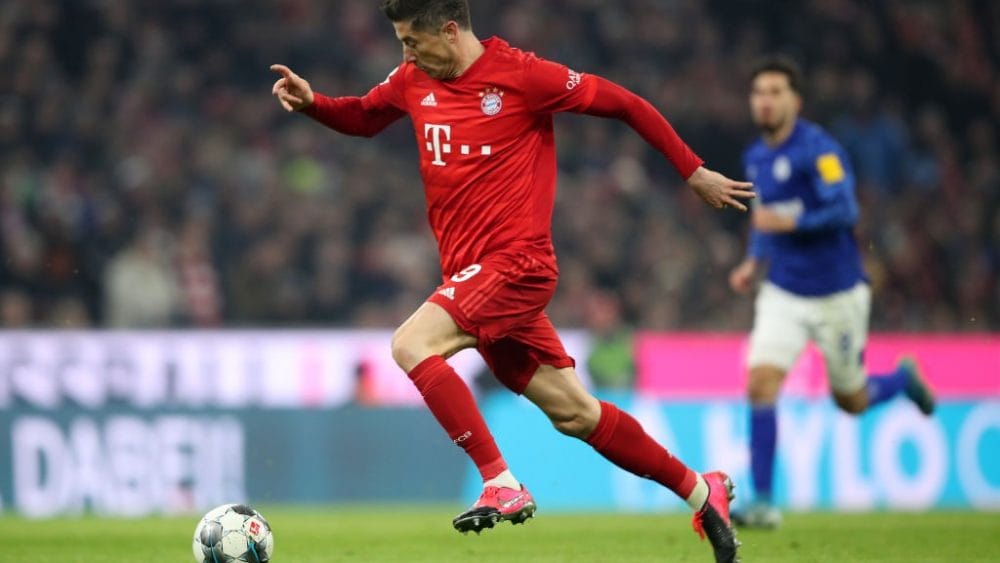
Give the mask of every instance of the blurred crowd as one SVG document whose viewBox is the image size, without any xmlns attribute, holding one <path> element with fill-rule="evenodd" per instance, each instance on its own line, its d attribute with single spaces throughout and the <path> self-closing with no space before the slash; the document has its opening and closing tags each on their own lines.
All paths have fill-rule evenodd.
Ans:
<svg viewBox="0 0 1000 563">
<path fill-rule="evenodd" d="M 436 247 L 427 227 L 411 125 L 404 119 L 373 140 L 342 137 L 303 117 L 286 114 L 271 96 L 270 63 L 285 62 L 325 94 L 360 96 L 400 61 L 401 48 L 374 0 L 163 0 L 5 0 L 0 9 L 0 321 L 5 327 L 395 326 L 427 296 L 439 280 Z M 781 50 L 801 60 L 807 75 L 804 116 L 824 125 L 845 144 L 858 174 L 862 216 L 857 232 L 875 292 L 872 329 L 888 331 L 1000 331 L 1000 3 L 983 0 L 817 0 L 791 1 L 709 0 L 471 0 L 474 30 L 482 38 L 494 35 L 585 72 L 601 74 L 652 100 L 709 166 L 740 179 L 739 154 L 755 135 L 747 111 L 748 70 L 758 55 Z M 726 274 L 743 257 L 748 217 L 712 210 L 693 195 L 662 158 L 620 123 L 591 117 L 557 117 L 561 177 L 553 230 L 563 278 L 549 312 L 557 326 L 588 327 L 613 339 L 622 326 L 661 330 L 747 330 L 753 301 L 730 292 Z"/>
</svg>

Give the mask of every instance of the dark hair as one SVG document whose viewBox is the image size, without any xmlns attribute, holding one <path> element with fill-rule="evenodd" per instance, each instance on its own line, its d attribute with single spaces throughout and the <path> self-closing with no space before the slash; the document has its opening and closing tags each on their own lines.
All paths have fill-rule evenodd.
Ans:
<svg viewBox="0 0 1000 563">
<path fill-rule="evenodd" d="M 410 21 L 413 28 L 419 31 L 436 29 L 450 21 L 455 21 L 461 29 L 470 29 L 471 22 L 469 6 L 466 0 L 383 0 L 380 9 L 392 22 Z"/>
<path fill-rule="evenodd" d="M 800 67 L 792 58 L 785 55 L 772 55 L 761 59 L 753 66 L 750 81 L 753 82 L 760 74 L 768 72 L 774 72 L 783 74 L 787 77 L 790 88 L 795 92 L 801 94 L 802 80 L 802 72 Z"/>
</svg>

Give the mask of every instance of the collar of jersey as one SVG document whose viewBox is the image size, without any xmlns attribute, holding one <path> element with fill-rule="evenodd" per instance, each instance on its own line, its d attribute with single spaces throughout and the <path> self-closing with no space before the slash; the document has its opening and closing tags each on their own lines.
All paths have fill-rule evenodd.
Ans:
<svg viewBox="0 0 1000 563">
<path fill-rule="evenodd" d="M 498 48 L 508 44 L 497 36 L 493 36 L 480 42 L 486 50 L 459 76 L 456 78 L 445 82 L 453 84 L 458 84 L 470 79 L 470 77 L 474 77 L 485 63 L 487 59 L 491 57 L 493 52 Z"/>
<path fill-rule="evenodd" d="M 780 144 L 773 147 L 769 146 L 761 137 L 759 140 L 760 146 L 769 153 L 774 153 L 782 150 L 791 145 L 796 138 L 801 135 L 801 133 L 804 127 L 805 120 L 799 116 L 796 120 L 792 133 Z"/>
</svg>

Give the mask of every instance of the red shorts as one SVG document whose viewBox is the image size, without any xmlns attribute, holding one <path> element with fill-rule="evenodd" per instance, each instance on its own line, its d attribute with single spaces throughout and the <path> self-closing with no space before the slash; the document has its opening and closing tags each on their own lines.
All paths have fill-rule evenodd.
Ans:
<svg viewBox="0 0 1000 563">
<path fill-rule="evenodd" d="M 458 326 L 478 339 L 477 349 L 499 381 L 517 393 L 521 394 L 540 365 L 549 365 L 557 368 L 574 367 L 576 363 L 566 352 L 553 326 L 544 311 L 556 288 L 558 275 L 544 258 L 522 250 L 512 250 L 492 254 L 451 276 L 445 276 L 444 281 L 427 300 L 446 309 Z"/>
</svg>

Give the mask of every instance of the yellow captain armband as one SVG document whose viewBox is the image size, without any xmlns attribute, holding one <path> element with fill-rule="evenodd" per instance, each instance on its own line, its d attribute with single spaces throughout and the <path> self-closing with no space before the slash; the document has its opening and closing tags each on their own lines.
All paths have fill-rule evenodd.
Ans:
<svg viewBox="0 0 1000 563">
<path fill-rule="evenodd" d="M 826 153 L 818 157 L 816 161 L 816 165 L 821 178 L 825 183 L 830 184 L 836 183 L 845 179 L 845 172 L 841 162 L 837 154 L 833 153 Z"/>
</svg>

